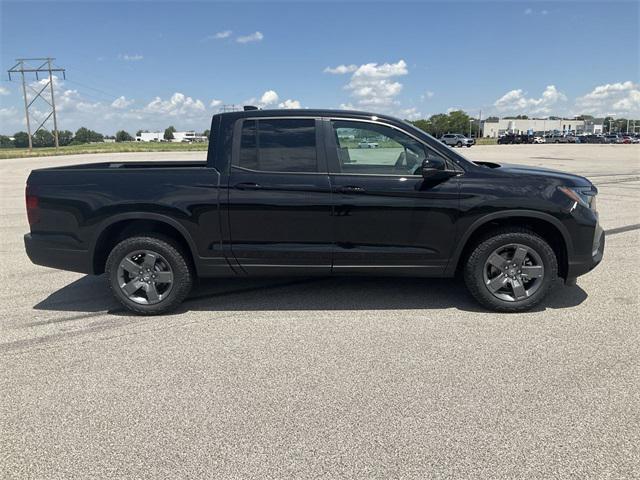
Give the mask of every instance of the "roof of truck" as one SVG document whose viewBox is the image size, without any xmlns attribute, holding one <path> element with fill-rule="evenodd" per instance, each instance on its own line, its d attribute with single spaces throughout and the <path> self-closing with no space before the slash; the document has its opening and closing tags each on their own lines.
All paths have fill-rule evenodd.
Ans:
<svg viewBox="0 0 640 480">
<path fill-rule="evenodd" d="M 265 110 L 255 109 L 249 110 L 228 112 L 217 114 L 227 117 L 241 118 L 246 117 L 274 117 L 285 116 L 283 117 L 298 116 L 322 117 L 369 118 L 373 117 L 390 120 L 397 122 L 402 120 L 395 117 L 377 113 L 353 110 L 329 109 L 267 109 Z"/>
</svg>

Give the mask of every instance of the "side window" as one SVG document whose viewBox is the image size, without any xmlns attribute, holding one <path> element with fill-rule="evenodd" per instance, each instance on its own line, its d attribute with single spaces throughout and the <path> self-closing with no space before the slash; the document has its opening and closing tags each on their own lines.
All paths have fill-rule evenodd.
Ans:
<svg viewBox="0 0 640 480">
<path fill-rule="evenodd" d="M 255 170 L 277 172 L 317 172 L 315 119 L 266 119 L 264 120 L 249 120 L 243 122 L 240 145 L 240 150 L 237 161 L 239 167 Z"/>
<path fill-rule="evenodd" d="M 411 175 L 418 174 L 423 162 L 426 158 L 440 155 L 427 149 L 419 142 L 412 137 L 396 129 L 383 125 L 365 122 L 335 120 L 331 122 L 336 139 L 339 173 L 387 174 L 398 175 Z"/>
</svg>

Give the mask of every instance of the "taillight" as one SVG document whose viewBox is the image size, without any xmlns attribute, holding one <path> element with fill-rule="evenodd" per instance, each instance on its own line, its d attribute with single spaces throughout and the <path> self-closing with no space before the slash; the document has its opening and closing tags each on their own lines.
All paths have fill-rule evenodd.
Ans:
<svg viewBox="0 0 640 480">
<path fill-rule="evenodd" d="M 39 201 L 38 197 L 30 193 L 29 187 L 27 186 L 25 194 L 26 206 L 28 222 L 31 227 L 39 221 L 39 208 L 38 210 Z"/>
</svg>

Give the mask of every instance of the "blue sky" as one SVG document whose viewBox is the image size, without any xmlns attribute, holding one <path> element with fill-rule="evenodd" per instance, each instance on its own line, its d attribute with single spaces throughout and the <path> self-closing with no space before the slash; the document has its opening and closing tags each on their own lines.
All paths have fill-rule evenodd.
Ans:
<svg viewBox="0 0 640 480">
<path fill-rule="evenodd" d="M 573 115 L 581 113 L 640 117 L 639 11 L 637 2 L 518 1 L 432 2 L 235 2 L 1 2 L 1 53 L 3 70 L 12 66 L 14 58 L 52 55 L 67 69 L 67 80 L 55 82 L 61 128 L 77 129 L 81 124 L 110 134 L 119 129 L 157 129 L 173 124 L 179 129 L 207 129 L 210 115 L 226 104 L 250 102 L 271 108 L 291 107 L 352 108 L 388 113 L 414 119 L 460 107 L 476 117 L 480 109 L 487 114 Z M 6 81 L 6 74 L 0 84 L 0 133 L 11 133 L 24 127 L 20 84 Z"/>
</svg>

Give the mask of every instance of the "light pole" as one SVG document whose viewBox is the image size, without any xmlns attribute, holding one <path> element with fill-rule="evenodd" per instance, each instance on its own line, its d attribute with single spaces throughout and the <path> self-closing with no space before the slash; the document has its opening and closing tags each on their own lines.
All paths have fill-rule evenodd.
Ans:
<svg viewBox="0 0 640 480">
<path fill-rule="evenodd" d="M 471 138 L 472 134 L 472 124 L 473 120 L 471 118 L 469 121 L 469 138 Z"/>
</svg>

